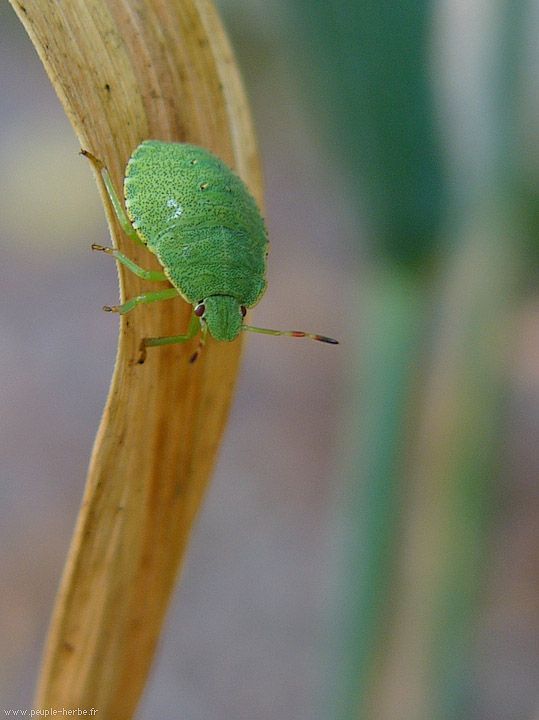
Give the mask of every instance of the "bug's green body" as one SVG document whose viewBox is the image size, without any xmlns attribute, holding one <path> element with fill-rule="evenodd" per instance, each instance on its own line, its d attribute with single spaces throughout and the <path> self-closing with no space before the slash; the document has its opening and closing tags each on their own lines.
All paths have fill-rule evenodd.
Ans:
<svg viewBox="0 0 539 720">
<path fill-rule="evenodd" d="M 142 279 L 170 282 L 174 288 L 144 293 L 120 305 L 103 309 L 125 314 L 140 304 L 169 299 L 180 295 L 194 307 L 187 334 L 166 337 L 144 338 L 141 343 L 140 364 L 145 360 L 147 347 L 189 341 L 201 330 L 199 346 L 190 361 L 196 360 L 208 331 L 216 341 L 232 341 L 244 330 L 267 334 L 309 338 L 337 345 L 336 340 L 324 336 L 297 331 L 282 331 L 254 327 L 242 324 L 246 309 L 256 304 L 264 292 L 266 285 L 265 275 L 268 246 L 267 233 L 259 209 L 243 183 L 223 161 L 205 149 L 186 144 L 146 140 L 134 150 L 126 168 L 124 184 L 126 215 L 108 172 L 100 160 L 86 150 L 81 151 L 99 170 L 115 212 L 124 231 L 135 243 L 144 245 L 157 256 L 165 272 L 146 271 L 117 249 L 93 245 L 93 249 L 106 252 Z"/>
<path fill-rule="evenodd" d="M 218 340 L 233 340 L 241 331 L 242 317 L 240 307 L 253 307 L 265 291 L 265 267 L 268 244 L 266 229 L 258 208 L 242 181 L 218 158 L 207 150 L 186 144 L 145 141 L 135 149 L 127 165 L 124 187 L 126 209 L 134 227 L 149 249 L 156 254 L 168 278 L 184 299 L 191 303 L 204 302 L 206 307 L 205 317 L 211 335 Z M 207 298 L 215 298 L 208 305 Z"/>
</svg>

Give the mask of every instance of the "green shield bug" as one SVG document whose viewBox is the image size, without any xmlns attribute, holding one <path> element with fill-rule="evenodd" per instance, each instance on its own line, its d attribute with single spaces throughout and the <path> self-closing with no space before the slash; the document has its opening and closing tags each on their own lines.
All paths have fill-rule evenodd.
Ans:
<svg viewBox="0 0 539 720">
<path fill-rule="evenodd" d="M 200 331 L 200 343 L 190 362 L 198 356 L 208 333 L 217 341 L 232 341 L 244 330 L 268 334 L 310 338 L 327 343 L 338 344 L 336 340 L 321 335 L 302 332 L 265 329 L 242 324 L 246 311 L 258 302 L 266 288 L 265 270 L 268 247 L 267 233 L 258 207 L 240 178 L 219 158 L 205 149 L 187 144 L 146 140 L 133 151 L 126 168 L 124 181 L 125 213 L 106 167 L 93 154 L 83 150 L 82 154 L 89 158 L 100 172 L 114 210 L 123 230 L 133 241 L 146 247 L 155 254 L 163 268 L 163 272 L 145 270 L 116 249 L 93 245 L 93 249 L 108 253 L 142 279 L 171 282 L 172 288 L 140 295 L 120 305 L 103 309 L 124 314 L 138 305 L 180 296 L 194 307 L 187 334 L 167 337 L 143 338 L 139 363 L 145 362 L 146 348 L 188 341 Z"/>
</svg>

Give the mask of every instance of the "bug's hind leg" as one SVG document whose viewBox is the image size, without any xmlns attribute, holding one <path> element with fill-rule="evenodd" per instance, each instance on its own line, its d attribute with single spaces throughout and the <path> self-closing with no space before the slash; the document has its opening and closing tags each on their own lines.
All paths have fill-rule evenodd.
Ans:
<svg viewBox="0 0 539 720">
<path fill-rule="evenodd" d="M 125 234 L 132 240 L 139 245 L 146 246 L 131 223 L 126 214 L 114 187 L 110 174 L 101 160 L 88 151 L 82 149 L 79 153 L 88 158 L 93 165 L 98 170 L 103 182 L 117 218 Z"/>
<path fill-rule="evenodd" d="M 140 345 L 140 355 L 137 363 L 141 364 L 145 362 L 148 347 L 156 347 L 190 341 L 200 329 L 202 331 L 201 340 L 199 347 L 189 362 L 194 362 L 199 352 L 200 346 L 205 340 L 207 329 L 206 323 L 202 321 L 192 312 L 188 329 L 186 334 L 182 335 L 152 338 L 143 338 Z"/>
</svg>

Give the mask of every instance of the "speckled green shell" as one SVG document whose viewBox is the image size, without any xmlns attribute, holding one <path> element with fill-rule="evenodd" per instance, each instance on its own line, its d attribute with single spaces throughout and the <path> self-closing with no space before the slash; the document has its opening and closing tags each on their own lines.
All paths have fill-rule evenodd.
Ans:
<svg viewBox="0 0 539 720">
<path fill-rule="evenodd" d="M 235 298 L 240 306 L 251 307 L 260 299 L 266 287 L 265 272 L 268 246 L 267 233 L 258 207 L 241 180 L 223 161 L 207 150 L 186 144 L 146 140 L 135 149 L 127 165 L 124 184 L 126 211 L 140 237 L 156 255 L 170 281 L 188 303 L 195 303 L 211 296 L 227 295 Z"/>
</svg>

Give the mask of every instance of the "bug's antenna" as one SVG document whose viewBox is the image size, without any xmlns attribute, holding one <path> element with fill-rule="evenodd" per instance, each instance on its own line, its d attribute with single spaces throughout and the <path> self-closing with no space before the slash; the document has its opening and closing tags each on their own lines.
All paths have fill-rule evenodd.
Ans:
<svg viewBox="0 0 539 720">
<path fill-rule="evenodd" d="M 322 335 L 308 333 L 300 331 L 284 331 L 260 328 L 246 325 L 242 325 L 242 330 L 250 331 L 260 333 L 274 335 L 296 337 L 307 337 L 319 341 L 331 344 L 339 344 L 339 341 Z"/>
</svg>

